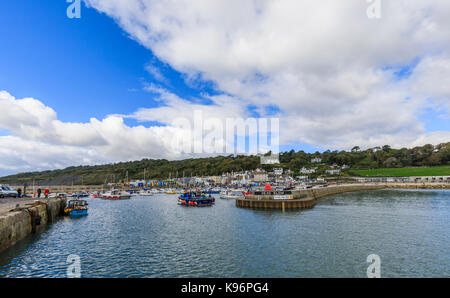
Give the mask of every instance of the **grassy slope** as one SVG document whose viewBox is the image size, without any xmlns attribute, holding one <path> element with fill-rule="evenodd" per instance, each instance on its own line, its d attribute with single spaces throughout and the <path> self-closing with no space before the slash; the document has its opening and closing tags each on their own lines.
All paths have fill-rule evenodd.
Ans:
<svg viewBox="0 0 450 298">
<path fill-rule="evenodd" d="M 450 166 L 439 166 L 435 167 L 411 168 L 387 168 L 364 170 L 351 170 L 351 173 L 358 176 L 381 177 L 397 177 L 420 176 L 450 176 Z"/>
</svg>

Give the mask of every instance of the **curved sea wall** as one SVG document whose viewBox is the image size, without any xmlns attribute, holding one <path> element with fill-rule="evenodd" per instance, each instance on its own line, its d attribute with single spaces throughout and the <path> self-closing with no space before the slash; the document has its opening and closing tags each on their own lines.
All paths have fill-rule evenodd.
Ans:
<svg viewBox="0 0 450 298">
<path fill-rule="evenodd" d="M 236 199 L 236 207 L 249 208 L 285 209 L 294 209 L 311 208 L 316 204 L 318 199 L 326 196 L 349 192 L 373 190 L 382 189 L 386 187 L 385 185 L 346 185 L 344 186 L 333 186 L 321 188 L 300 190 L 296 190 L 292 192 L 293 199 L 283 200 L 275 199 L 275 195 L 249 195 L 244 199 Z"/>
<path fill-rule="evenodd" d="M 382 184 L 387 188 L 408 189 L 450 189 L 450 183 L 385 183 L 387 184 Z"/>
<path fill-rule="evenodd" d="M 36 232 L 46 225 L 55 221 L 59 216 L 63 215 L 66 204 L 66 199 L 62 198 L 57 198 L 53 199 L 45 199 L 37 201 L 30 201 L 29 203 L 19 204 L 19 207 L 11 208 L 10 205 L 6 206 L 0 206 L 0 252 L 24 238 L 28 235 Z"/>
</svg>

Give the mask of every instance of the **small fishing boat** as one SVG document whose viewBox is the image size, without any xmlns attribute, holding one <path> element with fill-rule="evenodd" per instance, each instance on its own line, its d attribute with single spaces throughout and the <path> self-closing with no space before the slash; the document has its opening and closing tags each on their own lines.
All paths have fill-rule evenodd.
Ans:
<svg viewBox="0 0 450 298">
<path fill-rule="evenodd" d="M 112 190 L 103 194 L 103 199 L 112 200 L 120 200 L 129 199 L 131 198 L 131 194 L 127 192 L 123 191 L 116 190 Z"/>
<path fill-rule="evenodd" d="M 79 191 L 81 192 L 74 193 L 70 195 L 68 195 L 68 197 L 79 198 L 89 197 L 89 193 L 88 193 L 84 191 Z"/>
<path fill-rule="evenodd" d="M 220 190 L 218 189 L 209 189 L 204 192 L 207 194 L 219 194 L 220 192 Z"/>
<path fill-rule="evenodd" d="M 186 192 L 178 197 L 178 204 L 183 206 L 194 207 L 204 207 L 211 206 L 215 203 L 215 199 L 214 198 L 210 196 L 208 197 L 203 194 L 200 193 L 202 192 Z"/>
<path fill-rule="evenodd" d="M 67 194 L 63 193 L 50 193 L 48 197 L 49 198 L 66 198 L 67 196 Z"/>
<path fill-rule="evenodd" d="M 177 194 L 177 192 L 175 190 L 171 189 L 167 189 L 165 192 L 165 194 Z"/>
<path fill-rule="evenodd" d="M 101 198 L 102 196 L 100 192 L 96 191 L 92 193 L 91 196 L 93 198 Z"/>
<path fill-rule="evenodd" d="M 220 197 L 222 199 L 243 199 L 245 198 L 243 193 L 242 191 L 238 191 L 226 190 L 227 191 L 222 191 Z"/>
<path fill-rule="evenodd" d="M 149 190 L 142 190 L 138 192 L 137 195 L 140 196 L 146 197 L 147 196 L 153 196 L 153 192 Z"/>
<path fill-rule="evenodd" d="M 78 193 L 77 192 L 77 197 L 81 198 L 85 197 L 89 197 L 89 193 L 85 192 L 86 191 L 82 191 Z"/>
<path fill-rule="evenodd" d="M 65 215 L 67 215 L 73 217 L 84 216 L 88 214 L 88 205 L 87 201 L 83 200 L 75 199 L 76 200 L 72 200 L 68 201 L 67 206 L 64 211 Z"/>
</svg>

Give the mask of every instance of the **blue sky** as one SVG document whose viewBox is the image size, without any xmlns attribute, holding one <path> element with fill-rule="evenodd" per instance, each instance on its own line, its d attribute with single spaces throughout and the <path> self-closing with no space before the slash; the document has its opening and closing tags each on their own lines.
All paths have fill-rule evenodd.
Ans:
<svg viewBox="0 0 450 298">
<path fill-rule="evenodd" d="M 193 3 L 187 0 L 169 1 L 159 6 L 149 0 L 129 0 L 125 6 L 121 0 L 85 0 L 91 7 L 82 6 L 80 19 L 69 19 L 65 13 L 69 4 L 64 0 L 43 1 L 17 0 L 0 2 L 0 103 L 4 111 L 0 124 L 0 173 L 59 168 L 71 165 L 104 163 L 145 158 L 181 159 L 186 157 L 179 150 L 168 145 L 173 138 L 185 135 L 187 131 L 172 129 L 171 121 L 180 116 L 190 117 L 194 109 L 222 119 L 233 117 L 278 117 L 280 121 L 281 151 L 302 150 L 308 152 L 350 149 L 356 145 L 366 148 L 388 144 L 394 147 L 409 147 L 429 143 L 436 144 L 450 140 L 450 80 L 450 46 L 446 37 L 446 4 L 433 0 L 424 3 L 399 1 L 385 3 L 388 14 L 380 20 L 365 19 L 366 3 L 323 1 L 303 10 L 304 1 L 287 1 L 281 6 L 272 1 L 262 5 L 252 1 L 241 4 L 232 1 L 220 0 Z M 417 19 L 406 27 L 403 21 L 413 14 Z M 326 26 L 314 20 L 327 18 Z M 21 142 L 25 145 L 20 148 L 14 145 Z M 431 28 L 443 28 L 438 33 Z M 49 112 L 50 107 L 58 116 Z"/>
<path fill-rule="evenodd" d="M 186 84 L 184 75 L 176 71 L 153 55 L 151 51 L 143 47 L 120 28 L 113 19 L 91 8 L 87 8 L 82 3 L 82 17 L 78 19 L 69 19 L 65 14 L 68 4 L 64 1 L 45 1 L 19 0 L 0 2 L 0 34 L 8 42 L 3 45 L 0 60 L 0 68 L 11 70 L 0 74 L 0 87 L 18 98 L 31 97 L 36 98 L 56 111 L 60 120 L 70 122 L 86 122 L 92 117 L 101 119 L 110 114 L 130 114 L 142 107 L 148 108 L 160 105 L 153 94 L 142 89 L 147 84 L 157 84 L 185 99 L 202 99 L 203 94 L 223 94 L 214 87 L 214 83 L 206 81 L 198 82 L 195 86 Z M 304 150 L 310 152 L 323 149 L 307 144 L 296 143 L 282 146 L 281 150 Z M 148 64 L 158 69 L 165 79 L 160 81 L 145 69 Z M 266 107 L 269 116 L 278 110 L 275 105 Z M 132 119 L 125 119 L 126 124 L 135 125 L 139 123 Z M 0 134 L 7 135 L 7 130 L 0 130 Z M 258 118 L 257 113 L 251 115 Z"/>
<path fill-rule="evenodd" d="M 151 107 L 159 104 L 153 99 L 155 95 L 142 90 L 144 83 L 155 83 L 187 99 L 199 97 L 202 92 L 214 92 L 209 88 L 195 89 L 186 85 L 182 75 L 157 59 L 151 52 L 132 39 L 110 18 L 92 9 L 82 6 L 82 19 L 69 19 L 65 12 L 68 5 L 64 0 L 50 1 L 19 0 L 17 1 L 1 1 L 0 6 L 0 32 L 3 39 L 8 41 L 2 45 L 0 60 L 0 69 L 8 69 L 9 71 L 0 73 L 0 86 L 18 98 L 29 97 L 36 98 L 57 111 L 59 120 L 65 121 L 86 122 L 92 117 L 101 119 L 107 115 L 118 113 L 129 114 L 142 107 Z M 167 83 L 156 80 L 144 69 L 147 63 L 153 63 L 167 79 Z"/>
</svg>

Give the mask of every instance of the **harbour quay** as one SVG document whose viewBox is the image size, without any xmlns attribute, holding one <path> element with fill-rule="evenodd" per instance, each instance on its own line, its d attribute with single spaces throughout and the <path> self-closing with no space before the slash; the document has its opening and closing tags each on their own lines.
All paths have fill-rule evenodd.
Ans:
<svg viewBox="0 0 450 298">
<path fill-rule="evenodd" d="M 51 199 L 42 199 L 38 200 L 28 199 L 15 199 L 0 203 L 0 252 L 11 246 L 28 235 L 39 231 L 48 224 L 56 221 L 58 217 L 63 215 L 66 204 L 66 198 L 53 198 Z"/>
<path fill-rule="evenodd" d="M 331 186 L 320 188 L 283 191 L 266 191 L 256 192 L 250 195 L 246 195 L 244 199 L 236 199 L 236 206 L 242 208 L 274 209 L 279 209 L 283 210 L 288 209 L 305 209 L 314 207 L 318 199 L 328 196 L 347 192 L 377 190 L 386 188 L 386 185 L 337 185 L 335 186 Z"/>
</svg>

